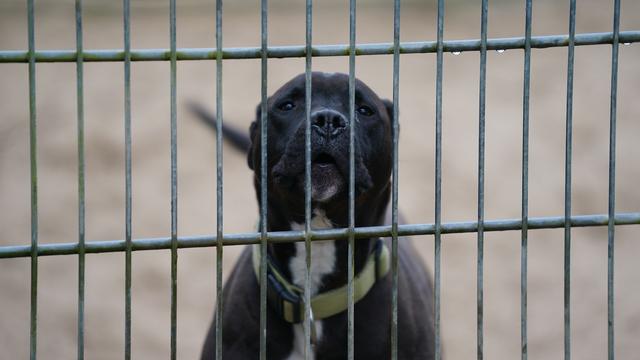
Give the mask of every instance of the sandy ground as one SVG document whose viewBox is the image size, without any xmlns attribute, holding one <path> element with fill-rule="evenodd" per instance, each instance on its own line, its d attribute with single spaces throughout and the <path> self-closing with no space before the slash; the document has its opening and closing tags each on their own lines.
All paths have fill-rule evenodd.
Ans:
<svg viewBox="0 0 640 360">
<path fill-rule="evenodd" d="M 39 242 L 46 243 L 78 241 L 75 64 L 37 64 Z M 124 238 L 123 64 L 119 63 L 89 63 L 85 65 L 86 173 L 86 234 L 89 241 Z M 169 65 L 163 61 L 132 64 L 133 158 L 133 232 L 135 237 L 167 236 L 170 230 Z M 517 218 L 520 214 L 523 51 L 488 54 L 487 97 L 486 219 Z M 594 214 L 607 212 L 608 131 L 611 46 L 590 46 L 576 49 L 573 180 L 573 214 Z M 186 101 L 197 100 L 215 109 L 215 62 L 203 61 L 178 64 L 178 138 L 179 202 L 178 227 L 180 235 L 209 234 L 215 232 L 215 140 L 213 134 L 185 110 Z M 445 54 L 443 104 L 443 221 L 474 221 L 477 212 L 478 52 L 458 55 Z M 566 49 L 533 50 L 531 92 L 530 217 L 563 215 L 566 66 Z M 435 55 L 402 55 L 400 93 L 401 132 L 400 151 L 400 208 L 412 223 L 434 222 L 434 173 Z M 0 64 L 0 246 L 30 243 L 28 121 L 28 77 L 26 64 Z M 603 359 L 607 348 L 606 316 L 607 228 L 573 229 L 572 260 L 572 350 L 575 359 Z M 518 359 L 520 348 L 520 232 L 486 233 L 485 254 L 485 354 L 487 359 Z M 563 353 L 563 229 L 529 232 L 529 359 L 560 359 Z M 448 360 L 476 358 L 476 235 L 444 235 L 442 258 L 442 311 L 443 343 Z M 124 349 L 124 253 L 87 255 L 86 282 L 86 355 L 88 359 L 121 359 Z M 133 253 L 133 356 L 140 359 L 166 358 L 169 354 L 170 316 L 170 259 L 168 250 Z M 39 259 L 38 346 L 40 359 L 70 359 L 76 356 L 77 256 L 58 256 Z M 640 211 L 640 144 L 640 65 L 640 45 L 620 47 L 616 208 L 618 212 Z M 178 308 L 178 354 L 181 359 L 196 359 L 213 312 L 215 275 L 214 249 L 196 249 L 179 251 Z M 640 348 L 639 226 L 616 227 L 615 298 L 616 353 L 619 359 L 636 359 Z M 2 359 L 27 359 L 29 346 L 29 258 L 0 260 L 0 346 Z M 244 156 L 224 148 L 224 224 L 226 232 L 251 232 L 258 213 Z M 246 129 L 260 97 L 260 61 L 233 60 L 224 63 L 224 111 L 226 120 Z M 40 49 L 74 49 L 73 1 L 38 0 L 36 46 Z M 120 4 L 91 1 L 85 6 L 85 49 L 122 48 L 122 21 Z M 168 5 L 146 1 L 132 1 L 132 47 L 137 48 L 168 48 Z M 211 47 L 214 43 L 214 5 L 191 0 L 178 8 L 178 47 Z M 260 25 L 257 1 L 225 4 L 225 46 L 258 46 Z M 270 11 L 269 44 L 288 45 L 304 43 L 304 5 L 275 2 Z M 315 2 L 314 42 L 325 44 L 348 42 L 347 2 Z M 359 5 L 357 38 L 361 42 L 392 41 L 392 2 Z M 0 49 L 26 49 L 27 29 L 25 4 L 13 0 L 0 4 Z M 445 30 L 447 39 L 479 38 L 479 2 L 448 1 Z M 522 36 L 524 27 L 524 4 L 491 0 L 489 37 Z M 435 39 L 435 13 L 432 1 L 428 5 L 404 4 L 402 15 L 402 41 Z M 568 28 L 568 5 L 554 0 L 534 1 L 533 35 L 564 34 Z M 387 56 L 357 58 L 357 75 L 384 97 L 391 97 L 392 59 Z M 610 2 L 587 0 L 579 1 L 577 33 L 611 31 L 612 13 Z M 269 60 L 269 92 L 305 69 L 303 59 Z M 623 1 L 622 30 L 640 30 L 640 1 Z M 313 61 L 314 70 L 347 72 L 347 58 L 318 58 Z M 428 266 L 433 269 L 433 237 L 414 238 Z M 225 248 L 224 270 L 227 275 L 240 248 Z"/>
</svg>

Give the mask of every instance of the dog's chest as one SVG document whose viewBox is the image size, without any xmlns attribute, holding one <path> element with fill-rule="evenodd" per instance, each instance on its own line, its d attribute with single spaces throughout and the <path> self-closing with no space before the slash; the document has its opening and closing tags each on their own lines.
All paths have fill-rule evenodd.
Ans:
<svg viewBox="0 0 640 360">
<path fill-rule="evenodd" d="M 333 240 L 317 241 L 312 242 L 311 247 L 310 282 L 311 295 L 316 295 L 321 285 L 322 278 L 326 275 L 334 271 L 336 260 L 336 248 Z M 289 265 L 289 269 L 292 275 L 292 282 L 303 289 L 305 284 L 306 264 L 305 242 L 295 242 L 295 254 L 290 260 Z M 322 210 L 315 210 L 311 223 L 311 228 L 315 230 L 332 228 L 332 224 Z M 304 224 L 299 224 L 292 221 L 291 226 L 292 230 L 304 230 Z"/>
<path fill-rule="evenodd" d="M 333 240 L 315 241 L 311 243 L 310 284 L 311 296 L 316 295 L 321 285 L 324 276 L 331 273 L 335 270 L 336 260 L 336 248 Z M 305 242 L 295 242 L 295 254 L 291 259 L 289 263 L 289 269 L 292 275 L 292 282 L 303 289 L 305 285 L 306 263 Z M 304 359 L 304 333 L 302 324 L 293 324 L 293 331 L 294 337 L 293 342 L 292 351 L 287 360 L 291 360 Z M 311 228 L 315 230 L 332 228 L 332 224 L 326 216 L 324 212 L 320 210 L 315 210 L 311 223 Z M 322 321 L 315 321 L 317 340 L 320 341 L 322 336 Z M 304 230 L 304 224 L 295 223 L 291 223 L 292 230 Z M 316 358 L 311 355 L 311 359 Z"/>
</svg>

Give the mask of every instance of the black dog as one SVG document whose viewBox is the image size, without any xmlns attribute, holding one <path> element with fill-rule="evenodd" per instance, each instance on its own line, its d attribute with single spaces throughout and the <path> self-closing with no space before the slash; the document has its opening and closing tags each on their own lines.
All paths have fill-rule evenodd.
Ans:
<svg viewBox="0 0 640 360">
<path fill-rule="evenodd" d="M 348 75 L 343 74 L 312 73 L 311 137 L 313 229 L 348 227 L 349 117 Z M 300 75 L 287 83 L 268 99 L 268 225 L 268 231 L 300 230 L 304 228 L 305 130 L 305 76 Z M 359 227 L 389 224 L 387 210 L 390 197 L 392 158 L 392 104 L 380 98 L 362 82 L 356 80 L 355 153 L 355 225 Z M 356 240 L 354 252 L 356 287 L 363 287 L 361 292 L 356 291 L 354 334 L 354 352 L 357 359 L 390 359 L 391 279 L 388 264 L 388 240 L 372 238 Z M 305 243 L 269 244 L 269 267 L 267 325 L 267 359 L 303 359 L 304 350 L 302 290 L 305 276 Z M 312 334 L 316 341 L 313 359 L 345 359 L 347 351 L 347 315 L 344 291 L 347 281 L 347 241 L 314 241 L 312 246 L 311 277 L 312 305 L 315 319 Z M 430 277 L 408 241 L 399 240 L 398 330 L 398 359 L 432 359 L 434 355 L 434 340 L 432 290 Z M 222 350 L 224 359 L 257 359 L 259 352 L 259 283 L 256 276 L 259 253 L 248 247 L 241 255 L 224 288 L 224 302 Z M 259 202 L 261 158 L 260 107 L 250 129 L 250 141 L 231 128 L 225 127 L 224 135 L 238 147 L 248 151 L 248 166 L 254 171 L 254 182 Z M 202 359 L 213 359 L 215 352 L 215 328 L 212 324 L 202 354 Z M 337 298 L 342 306 L 321 304 L 323 296 Z M 197 110 L 201 116 L 207 117 L 206 113 Z"/>
</svg>

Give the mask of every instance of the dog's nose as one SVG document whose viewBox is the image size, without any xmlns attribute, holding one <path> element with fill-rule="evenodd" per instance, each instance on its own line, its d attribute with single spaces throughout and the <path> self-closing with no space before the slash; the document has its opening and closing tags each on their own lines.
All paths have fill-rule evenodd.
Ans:
<svg viewBox="0 0 640 360">
<path fill-rule="evenodd" d="M 319 132 L 320 135 L 327 136 L 332 136 L 336 135 L 342 131 L 347 128 L 348 122 L 346 118 L 340 113 L 333 110 L 327 109 L 325 110 L 318 111 L 313 114 L 311 119 L 312 127 L 315 131 Z"/>
</svg>

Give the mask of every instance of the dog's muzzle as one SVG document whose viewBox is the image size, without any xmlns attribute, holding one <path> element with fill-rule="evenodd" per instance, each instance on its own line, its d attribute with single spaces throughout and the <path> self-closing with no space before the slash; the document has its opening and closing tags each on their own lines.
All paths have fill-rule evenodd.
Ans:
<svg viewBox="0 0 640 360">
<path fill-rule="evenodd" d="M 349 122 L 343 114 L 331 109 L 323 109 L 312 114 L 311 163 L 312 197 L 313 201 L 322 202 L 329 201 L 345 190 L 349 176 Z M 291 137 L 282 156 L 272 170 L 273 178 L 280 187 L 292 191 L 303 192 L 305 180 L 305 123 L 301 122 L 300 126 Z M 356 145 L 355 158 L 355 180 L 356 194 L 360 194 L 372 187 L 373 182 Z"/>
</svg>

